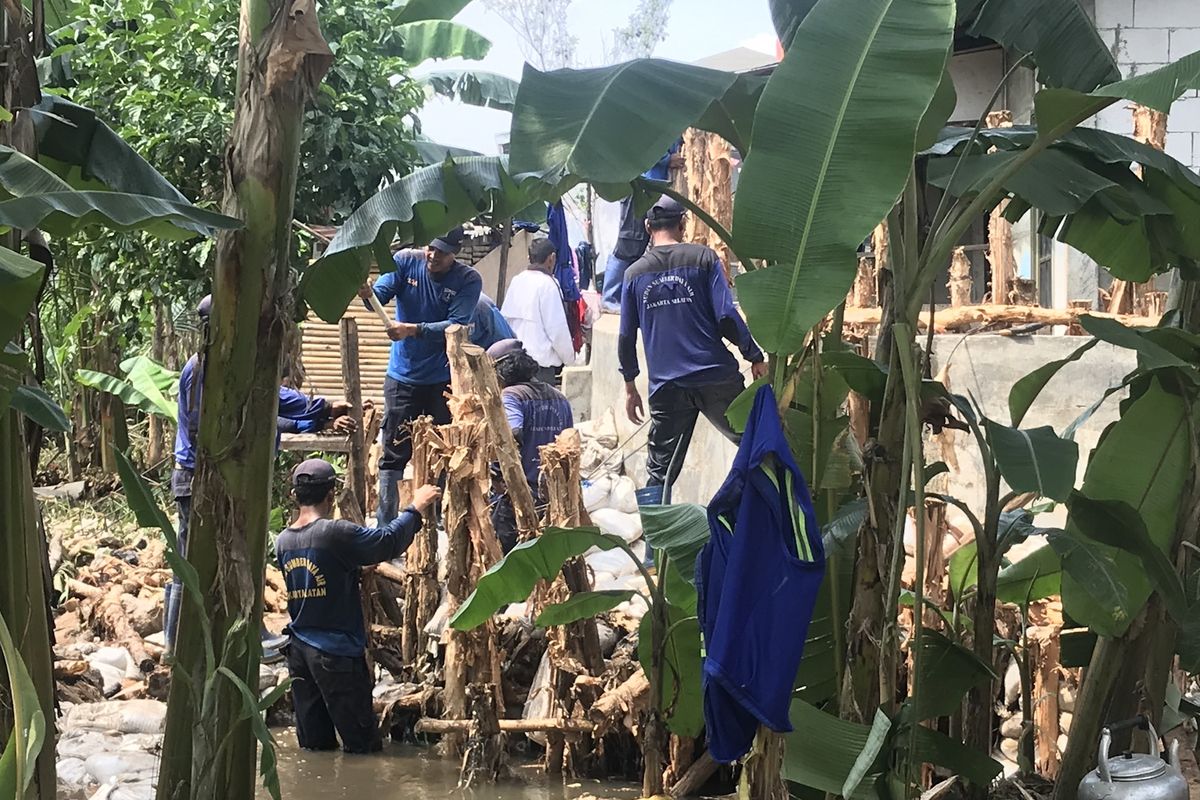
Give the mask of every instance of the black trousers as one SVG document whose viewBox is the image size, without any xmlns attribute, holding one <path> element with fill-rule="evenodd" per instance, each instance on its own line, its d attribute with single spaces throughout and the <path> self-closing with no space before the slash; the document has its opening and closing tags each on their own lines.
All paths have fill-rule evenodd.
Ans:
<svg viewBox="0 0 1200 800">
<path fill-rule="evenodd" d="M 698 416 L 702 414 L 728 439 L 736 444 L 740 442 L 740 436 L 730 427 L 725 414 L 730 405 L 744 390 L 744 381 L 740 375 L 734 379 L 718 384 L 695 387 L 682 387 L 670 382 L 662 385 L 649 398 L 650 427 L 648 437 L 648 486 L 673 485 L 682 468 Z"/>
<path fill-rule="evenodd" d="M 302 749 L 324 751 L 337 749 L 339 736 L 343 751 L 349 753 L 367 753 L 377 751 L 382 747 L 372 706 L 372 682 L 365 659 L 331 655 L 312 647 L 293 636 L 287 648 L 287 660 L 292 684 L 298 744 Z"/>
<path fill-rule="evenodd" d="M 422 385 L 405 384 L 388 377 L 384 384 L 385 414 L 383 425 L 383 452 L 379 466 L 380 470 L 393 470 L 403 472 L 412 456 L 412 447 L 410 423 L 419 417 L 429 415 L 437 425 L 450 424 L 451 418 L 445 394 L 449 388 L 447 384 Z"/>
</svg>

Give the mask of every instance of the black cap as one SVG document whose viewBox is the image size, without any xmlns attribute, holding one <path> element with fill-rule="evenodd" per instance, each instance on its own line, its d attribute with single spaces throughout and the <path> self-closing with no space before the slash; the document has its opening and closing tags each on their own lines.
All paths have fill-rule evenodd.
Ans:
<svg viewBox="0 0 1200 800">
<path fill-rule="evenodd" d="M 322 459 L 314 458 L 304 461 L 293 470 L 292 477 L 293 485 L 297 487 L 305 485 L 332 485 L 336 479 L 336 471 L 330 463 Z"/>
<path fill-rule="evenodd" d="M 663 194 L 657 202 L 651 207 L 647 214 L 647 220 L 653 220 L 679 219 L 683 217 L 686 211 L 683 205 L 673 198 Z"/>
<path fill-rule="evenodd" d="M 507 339 L 496 342 L 487 349 L 487 354 L 494 364 L 505 358 L 523 351 L 523 344 L 517 339 Z"/>
<path fill-rule="evenodd" d="M 204 321 L 208 321 L 211 314 L 212 298 L 211 294 L 205 296 L 200 302 L 197 307 L 197 315 Z"/>
<path fill-rule="evenodd" d="M 462 227 L 456 227 L 444 235 L 432 241 L 430 246 L 442 252 L 450 254 L 455 254 L 460 253 L 465 235 L 465 233 Z"/>
</svg>

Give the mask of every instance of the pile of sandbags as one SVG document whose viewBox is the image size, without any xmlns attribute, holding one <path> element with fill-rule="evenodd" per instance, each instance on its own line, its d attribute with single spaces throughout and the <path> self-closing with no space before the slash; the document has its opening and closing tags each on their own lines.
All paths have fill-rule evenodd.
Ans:
<svg viewBox="0 0 1200 800">
<path fill-rule="evenodd" d="M 166 703 L 145 699 L 73 705 L 67 708 L 60 722 L 57 749 L 57 770 L 60 794 L 84 792 L 89 798 L 111 800 L 151 800 L 154 796 L 166 716 Z"/>
</svg>

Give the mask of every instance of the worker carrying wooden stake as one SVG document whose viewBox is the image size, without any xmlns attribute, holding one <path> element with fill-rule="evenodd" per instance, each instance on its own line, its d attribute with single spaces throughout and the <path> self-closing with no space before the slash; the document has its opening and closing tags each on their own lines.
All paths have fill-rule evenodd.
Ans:
<svg viewBox="0 0 1200 800">
<path fill-rule="evenodd" d="M 444 333 L 451 324 L 471 326 L 482 291 L 482 278 L 476 270 L 457 260 L 465 234 L 460 227 L 432 241 L 424 250 L 402 250 L 393 255 L 394 269 L 381 275 L 373 286 L 365 284 L 359 292 L 370 309 L 373 300 L 382 305 L 396 298 L 395 320 L 387 323 L 388 336 L 393 342 L 384 388 L 385 412 L 382 428 L 383 452 L 379 465 L 379 505 L 376 522 L 382 527 L 396 517 L 399 493 L 398 484 L 412 455 L 410 422 L 428 414 L 438 426 L 451 422 L 446 395 L 449 389 L 450 373 Z"/>
<path fill-rule="evenodd" d="M 732 342 L 750 364 L 755 380 L 766 375 L 765 358 L 736 307 L 717 252 L 701 244 L 683 243 L 685 210 L 679 202 L 664 195 L 647 213 L 646 225 L 652 248 L 626 271 L 622 300 L 618 354 L 621 371 L 626 381 L 627 413 L 631 421 L 640 424 L 646 411 L 635 381 L 640 372 L 637 353 L 637 332 L 642 331 L 649 381 L 648 481 L 639 498 L 643 504 L 663 502 L 663 487 L 672 485 L 680 473 L 698 416 L 702 413 L 728 440 L 739 441 L 726 418 L 726 410 L 745 388 L 738 363 L 722 339 Z"/>
</svg>

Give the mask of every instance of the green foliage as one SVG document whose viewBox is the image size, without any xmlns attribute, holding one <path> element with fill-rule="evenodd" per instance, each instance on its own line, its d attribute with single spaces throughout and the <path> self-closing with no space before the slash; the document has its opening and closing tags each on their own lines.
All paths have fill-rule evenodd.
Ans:
<svg viewBox="0 0 1200 800">
<path fill-rule="evenodd" d="M 0 655 L 3 659 L 4 671 L 8 678 L 7 697 L 11 705 L 14 728 L 5 735 L 7 742 L 0 759 L 0 798 L 23 798 L 33 778 L 35 770 L 34 764 L 46 738 L 47 722 L 43 713 L 36 688 L 4 618 L 0 615 Z"/>
<path fill-rule="evenodd" d="M 668 600 L 665 617 L 667 627 L 664 632 L 662 657 L 666 667 L 663 678 L 661 710 L 671 731 L 679 736 L 698 737 L 703 729 L 701 634 L 699 623 L 695 615 Z M 656 615 L 652 609 L 643 616 L 639 628 L 638 661 L 651 682 L 655 681 L 652 660 L 652 646 Z"/>
<path fill-rule="evenodd" d="M 428 73 L 420 81 L 436 94 L 470 105 L 508 111 L 512 111 L 515 106 L 519 83 L 511 78 L 493 72 L 456 69 L 448 69 Z"/>
<path fill-rule="evenodd" d="M 505 219 L 537 200 L 556 196 L 561 190 L 537 175 L 516 175 L 509 173 L 505 157 L 472 157 L 430 166 L 413 171 L 381 190 L 347 219 L 323 255 L 305 272 L 301 286 L 306 301 L 322 319 L 336 322 L 367 277 L 370 263 L 375 253 L 386 249 L 395 236 L 407 242 L 427 242 L 452 227 L 482 214 Z"/>
<path fill-rule="evenodd" d="M 1045 427 L 1023 430 L 1005 426 L 986 419 L 986 428 L 991 449 L 1001 474 L 1013 490 L 1019 492 L 1035 492 L 1040 496 L 1064 502 L 1074 486 L 1078 457 L 1078 446 L 1075 442 L 1058 437 L 1052 428 Z"/>
<path fill-rule="evenodd" d="M 1011 387 L 1008 400 L 1012 425 L 1018 427 L 1042 390 L 1057 373 L 1066 365 L 1077 361 L 1097 344 L 1097 340 L 1093 339 L 1075 350 L 1074 352 L 1065 358 L 1049 362 L 1020 379 Z"/>
<path fill-rule="evenodd" d="M 5 248 L 0 248 L 0 348 L 9 343 L 23 327 L 28 313 L 35 301 L 44 276 L 45 269 L 43 265 Z"/>
<path fill-rule="evenodd" d="M 800 27 L 788 55 L 769 81 L 756 112 L 753 146 L 744 167 L 735 204 L 734 223 L 739 249 L 775 265 L 738 276 L 737 287 L 753 333 L 768 352 L 796 352 L 813 326 L 846 296 L 856 269 L 855 249 L 894 203 L 910 173 L 916 130 L 940 84 L 949 49 L 953 22 L 953 2 L 899 3 L 876 0 L 859 4 L 857 23 L 849 27 L 843 10 L 834 2 L 819 2 Z M 845 203 L 846 187 L 854 186 L 855 203 Z"/>
<path fill-rule="evenodd" d="M 10 399 L 10 406 L 47 430 L 57 432 L 67 432 L 71 430 L 71 426 L 60 406 L 49 397 L 41 388 L 28 385 L 20 385 L 14 390 Z"/>
<path fill-rule="evenodd" d="M 450 620 L 450 626 L 456 630 L 470 630 L 481 625 L 505 605 L 526 600 L 539 580 L 554 580 L 567 560 L 582 555 L 594 546 L 604 551 L 615 549 L 629 550 L 627 544 L 619 537 L 603 534 L 596 528 L 580 528 L 574 529 L 548 528 L 537 538 L 518 545 L 480 579 L 474 590 Z"/>
<path fill-rule="evenodd" d="M 117 396 L 127 405 L 136 407 L 148 414 L 155 414 L 175 422 L 177 418 L 177 405 L 166 398 L 175 386 L 179 374 L 168 370 L 142 355 L 122 362 L 121 369 L 127 375 L 125 380 L 100 372 L 82 369 L 77 371 L 75 379 L 85 386 Z"/>
<path fill-rule="evenodd" d="M 1094 500 L 1123 501 L 1135 509 L 1144 524 L 1149 538 L 1161 549 L 1173 542 L 1184 484 L 1190 468 L 1190 455 L 1187 418 L 1190 412 L 1187 401 L 1166 390 L 1156 378 L 1124 410 L 1119 421 L 1110 428 L 1090 458 L 1081 493 Z M 1092 561 L 1111 560 L 1116 572 L 1097 585 L 1101 564 L 1089 564 L 1090 569 L 1070 570 L 1064 558 L 1063 601 L 1066 614 L 1104 636 L 1121 636 L 1147 599 L 1152 588 L 1140 560 L 1130 553 L 1085 539 L 1088 554 L 1076 547 L 1071 554 Z M 1081 532 L 1073 514 L 1068 521 L 1067 532 L 1077 538 Z M 1095 581 L 1090 585 L 1083 583 L 1082 578 L 1090 573 Z"/>
<path fill-rule="evenodd" d="M 492 45 L 487 38 L 463 25 L 445 20 L 425 20 L 400 24 L 396 30 L 402 41 L 398 55 L 411 64 L 418 64 L 427 60 L 460 57 L 475 60 L 485 58 Z"/>
<path fill-rule="evenodd" d="M 600 590 L 575 593 L 565 602 L 547 605 L 535 620 L 535 624 L 540 627 L 547 627 L 565 625 L 582 620 L 590 619 L 607 612 L 632 599 L 637 593 L 631 590 Z"/>
<path fill-rule="evenodd" d="M 276 743 L 265 721 L 265 713 L 286 691 L 290 681 L 273 689 L 269 694 L 260 701 L 255 694 L 237 674 L 227 667 L 223 666 L 217 671 L 237 688 L 243 702 L 242 715 L 250 720 L 252 729 L 255 737 L 261 745 L 260 764 L 260 772 L 264 786 L 274 800 L 282 800 L 277 767 Z"/>
</svg>

